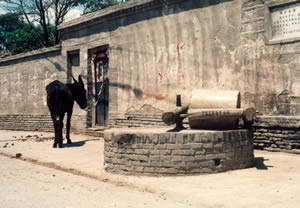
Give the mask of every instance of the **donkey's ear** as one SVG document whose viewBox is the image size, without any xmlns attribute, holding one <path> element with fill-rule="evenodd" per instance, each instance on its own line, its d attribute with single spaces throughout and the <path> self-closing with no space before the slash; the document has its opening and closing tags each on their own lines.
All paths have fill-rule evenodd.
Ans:
<svg viewBox="0 0 300 208">
<path fill-rule="evenodd" d="M 82 79 L 80 74 L 78 77 L 79 84 L 80 84 L 84 86 L 83 80 Z"/>
<path fill-rule="evenodd" d="M 74 83 L 77 83 L 77 80 L 71 75 L 72 78 Z"/>
</svg>

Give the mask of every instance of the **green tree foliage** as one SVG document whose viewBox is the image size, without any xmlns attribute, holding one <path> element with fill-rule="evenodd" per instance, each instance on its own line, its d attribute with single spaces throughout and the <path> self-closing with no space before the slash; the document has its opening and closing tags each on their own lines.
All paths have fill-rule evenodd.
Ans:
<svg viewBox="0 0 300 208">
<path fill-rule="evenodd" d="M 59 34 L 57 31 L 57 26 L 63 22 L 68 12 L 79 4 L 81 0 L 3 0 L 2 7 L 8 11 L 22 15 L 24 17 L 28 24 L 39 24 L 43 30 L 45 46 L 50 46 L 54 44 L 59 44 Z M 50 40 L 54 34 L 54 43 Z M 52 29 L 51 26 L 54 26 L 53 34 L 51 33 Z"/>
<path fill-rule="evenodd" d="M 11 54 L 14 54 L 31 50 L 41 47 L 48 47 L 59 43 L 59 35 L 57 28 L 59 24 L 63 23 L 68 12 L 73 8 L 77 7 L 82 8 L 83 12 L 87 13 L 91 12 L 124 2 L 128 1 L 130 0 L 0 0 L 0 6 L 2 10 L 6 10 L 8 13 L 0 16 L 0 52 L 7 51 Z"/>
<path fill-rule="evenodd" d="M 43 47 L 43 32 L 41 27 L 37 26 L 31 25 L 25 22 L 22 17 L 16 14 L 12 13 L 8 13 L 6 14 L 0 15 L 0 52 L 8 54 L 15 54 L 28 51 L 34 50 Z"/>
</svg>

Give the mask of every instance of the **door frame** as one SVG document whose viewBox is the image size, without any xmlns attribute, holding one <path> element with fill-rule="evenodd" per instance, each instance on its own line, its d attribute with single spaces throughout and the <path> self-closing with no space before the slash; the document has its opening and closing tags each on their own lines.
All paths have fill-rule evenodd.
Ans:
<svg viewBox="0 0 300 208">
<path fill-rule="evenodd" d="M 88 118 L 88 126 L 91 127 L 104 126 L 108 125 L 109 115 L 109 104 L 108 102 L 107 116 L 106 121 L 104 125 L 101 125 L 97 124 L 97 112 L 95 103 L 96 89 L 96 78 L 94 74 L 94 67 L 93 60 L 96 53 L 100 51 L 105 51 L 103 50 L 109 51 L 109 44 L 105 44 L 103 45 L 88 49 L 87 70 L 88 80 L 87 78 L 88 84 L 87 83 L 88 99 L 88 110 L 87 114 Z M 109 99 L 109 93 L 108 95 L 108 101 Z M 107 87 L 109 88 L 109 84 Z"/>
</svg>

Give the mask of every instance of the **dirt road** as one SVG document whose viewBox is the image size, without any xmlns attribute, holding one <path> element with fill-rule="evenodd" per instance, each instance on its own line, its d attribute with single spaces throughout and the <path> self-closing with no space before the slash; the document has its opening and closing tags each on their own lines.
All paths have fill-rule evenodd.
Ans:
<svg viewBox="0 0 300 208">
<path fill-rule="evenodd" d="M 165 207 L 186 207 L 182 204 L 176 203 L 176 201 L 166 200 L 161 196 L 154 194 L 136 191 L 126 187 L 120 187 L 106 183 L 93 180 L 83 177 L 77 176 L 60 171 L 35 165 L 15 159 L 11 159 L 4 157 L 0 157 L 0 207 L 5 208 L 94 208 L 116 208 Z"/>
<path fill-rule="evenodd" d="M 72 135 L 74 144 L 62 149 L 55 149 L 51 147 L 52 142 L 50 139 L 52 134 L 36 132 L 24 132 L 0 131 L 0 208 L 5 207 L 21 208 L 44 207 L 58 208 L 65 207 L 75 208 L 80 207 L 162 207 L 183 208 L 187 207 L 202 208 L 287 208 L 300 208 L 300 155 L 281 153 L 274 153 L 259 151 L 255 151 L 256 167 L 216 174 L 178 177 L 145 177 L 114 175 L 104 172 L 103 159 L 103 139 L 81 135 Z M 8 158 L 7 155 L 14 156 L 18 153 L 23 154 L 19 160 Z M 27 161 L 19 161 L 23 158 Z"/>
</svg>

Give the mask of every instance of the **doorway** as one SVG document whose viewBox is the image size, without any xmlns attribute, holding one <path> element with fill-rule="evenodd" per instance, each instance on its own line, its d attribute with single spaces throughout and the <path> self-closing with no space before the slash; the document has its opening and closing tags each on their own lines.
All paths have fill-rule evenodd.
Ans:
<svg viewBox="0 0 300 208">
<path fill-rule="evenodd" d="M 91 59 L 92 70 L 93 78 L 92 83 L 93 81 L 93 94 L 94 100 L 93 111 L 95 112 L 94 117 L 94 124 L 97 126 L 106 126 L 108 123 L 109 100 L 109 61 L 108 46 L 103 46 L 92 50 Z"/>
</svg>

